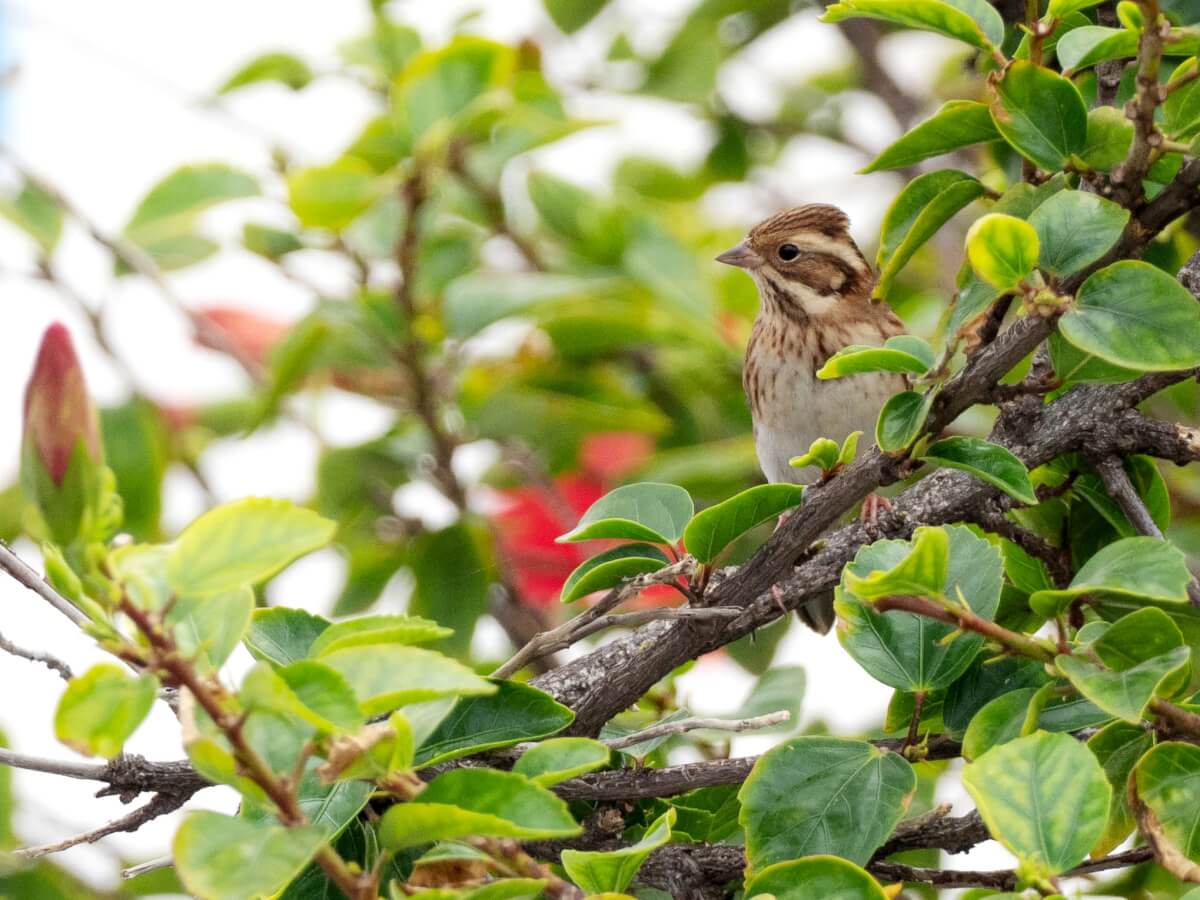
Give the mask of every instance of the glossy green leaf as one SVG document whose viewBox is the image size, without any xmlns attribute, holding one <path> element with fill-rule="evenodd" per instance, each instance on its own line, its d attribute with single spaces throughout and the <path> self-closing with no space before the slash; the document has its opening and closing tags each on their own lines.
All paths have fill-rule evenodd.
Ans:
<svg viewBox="0 0 1200 900">
<path fill-rule="evenodd" d="M 993 120 L 1006 141 L 1022 155 L 1046 171 L 1055 172 L 1063 168 L 1071 155 L 1080 153 L 1085 147 L 1087 135 L 1087 109 L 1077 88 L 1069 80 L 1050 70 L 1023 60 L 1015 60 L 995 86 L 995 100 L 992 105 Z M 1062 54 L 1062 40 L 1058 51 Z"/>
<path fill-rule="evenodd" d="M 789 465 L 796 468 L 800 468 L 811 465 L 815 465 L 826 471 L 832 469 L 839 461 L 839 448 L 837 443 L 827 438 L 818 438 L 811 443 L 808 452 L 789 459 Z"/>
<path fill-rule="evenodd" d="M 513 681 L 494 680 L 494 691 L 488 694 L 461 698 L 417 749 L 415 760 L 418 766 L 425 766 L 494 748 L 510 746 L 519 742 L 536 740 L 556 733 L 569 725 L 575 719 L 572 711 L 536 688 Z"/>
<path fill-rule="evenodd" d="M 1171 75 L 1170 82 L 1176 82 L 1183 78 L 1194 79 L 1178 88 L 1174 87 L 1163 104 L 1164 123 L 1166 132 L 1178 140 L 1190 139 L 1200 132 L 1200 82 L 1195 80 L 1196 58 L 1189 58 L 1179 65 Z"/>
<path fill-rule="evenodd" d="M 1103 710 L 1130 723 L 1140 722 L 1148 704 L 1160 690 L 1160 686 L 1185 670 L 1189 663 L 1190 652 L 1187 647 L 1178 647 L 1165 654 L 1147 660 L 1127 669 L 1113 671 L 1072 656 L 1059 655 L 1056 660 L 1056 665 L 1078 691 Z"/>
<path fill-rule="evenodd" d="M 1027 687 L 1006 692 L 985 703 L 970 720 L 963 737 L 962 752 L 966 760 L 977 760 L 995 746 L 1007 743 L 1019 737 L 1026 721 L 1028 710 L 1038 689 Z"/>
<path fill-rule="evenodd" d="M 540 741 L 521 755 L 514 765 L 512 771 L 525 776 L 535 783 L 547 787 L 607 766 L 611 755 L 609 748 L 601 742 L 589 738 L 575 737 L 562 737 Z"/>
<path fill-rule="evenodd" d="M 904 391 L 890 397 L 881 409 L 876 425 L 876 443 L 881 450 L 888 452 L 903 450 L 912 444 L 920 434 L 936 393 L 932 391 L 922 394 L 911 391 Z"/>
<path fill-rule="evenodd" d="M 676 817 L 676 811 L 670 808 L 651 824 L 638 842 L 616 850 L 604 852 L 567 849 L 562 852 L 561 862 L 568 875 L 577 886 L 590 893 L 612 892 L 619 893 L 627 888 L 650 853 L 669 842 Z"/>
<path fill-rule="evenodd" d="M 287 828 L 206 811 L 196 811 L 189 814 L 177 831 L 172 844 L 172 853 L 177 873 L 190 894 L 209 900 L 252 900 L 274 894 L 300 873 L 325 840 L 322 830 L 315 825 Z"/>
<path fill-rule="evenodd" d="M 558 542 L 570 542 L 604 538 L 612 538 L 645 541 L 672 545 L 682 537 L 686 525 L 692 517 L 694 510 L 693 502 L 687 491 L 674 485 L 647 482 L 625 485 L 610 492 L 591 505 L 575 528 L 557 538 Z"/>
<path fill-rule="evenodd" d="M 901 0 L 842 0 L 826 9 L 822 22 L 837 22 L 853 18 L 873 18 L 912 28 L 936 32 L 987 51 L 1004 43 L 1004 22 L 991 4 L 974 0 L 945 0 Z"/>
<path fill-rule="evenodd" d="M 1039 686 L 1047 680 L 1043 666 L 1027 659 L 1016 657 L 995 659 L 985 650 L 978 655 L 965 672 L 948 687 L 943 703 L 943 721 L 948 732 L 961 734 L 967 728 L 973 717 L 986 703 L 1009 692 L 1022 688 Z M 1013 580 L 1012 570 L 1007 564 L 1007 549 L 1016 546 L 1006 542 L 1004 548 L 1006 559 L 1006 574 Z"/>
<path fill-rule="evenodd" d="M 313 72 L 306 62 L 293 54 L 281 52 L 269 52 L 254 58 L 231 75 L 218 89 L 217 94 L 225 94 L 248 85 L 265 82 L 274 82 L 285 86 L 293 90 L 298 90 L 308 85 L 313 80 Z"/>
<path fill-rule="evenodd" d="M 307 655 L 316 658 L 347 647 L 375 644 L 399 644 L 404 645 L 425 644 L 450 635 L 452 630 L 441 626 L 431 620 L 416 616 L 392 615 L 372 615 L 359 617 L 330 625 L 319 633 L 311 643 Z"/>
<path fill-rule="evenodd" d="M 1119 108 L 1103 106 L 1089 111 L 1088 116 L 1086 145 L 1079 155 L 1088 166 L 1106 172 L 1110 171 L 1126 158 L 1133 136 L 1133 125 Z"/>
<path fill-rule="evenodd" d="M 819 379 L 832 379 L 860 373 L 881 371 L 923 374 L 934 365 L 934 353 L 928 343 L 922 339 L 911 335 L 901 335 L 890 338 L 880 347 L 853 345 L 843 348 L 829 358 L 816 374 Z"/>
<path fill-rule="evenodd" d="M 1104 0 L 1050 0 L 1045 15 L 1045 19 L 1064 18 L 1074 13 L 1099 5 Z"/>
<path fill-rule="evenodd" d="M 260 709 L 298 718 L 322 732 L 353 731 L 365 724 L 356 697 L 347 680 L 334 670 L 315 661 L 302 660 L 277 669 L 264 662 L 257 664 L 246 674 L 238 696 L 247 709 Z"/>
<path fill-rule="evenodd" d="M 202 595 L 231 590 L 256 583 L 273 575 L 297 558 L 328 543 L 336 530 L 336 523 L 286 501 L 249 498 L 222 505 L 203 514 L 187 527 L 173 546 L 167 564 L 167 576 L 171 589 L 179 594 Z"/>
<path fill-rule="evenodd" d="M 1137 763 L 1131 779 L 1137 801 L 1144 805 L 1148 823 L 1143 821 L 1143 830 L 1149 829 L 1157 838 L 1153 841 L 1160 855 L 1164 850 L 1180 854 L 1193 862 L 1200 862 L 1200 805 L 1195 801 L 1200 794 L 1200 747 L 1180 742 L 1164 742 L 1149 750 Z"/>
<path fill-rule="evenodd" d="M 995 747 L 963 769 L 962 779 L 991 834 L 1017 856 L 1026 870 L 1052 876 L 1066 871 L 1081 862 L 1104 830 L 1112 791 L 1097 758 L 1071 735 L 1040 732 Z"/>
<path fill-rule="evenodd" d="M 1037 266 L 1040 246 L 1037 232 L 1027 221 L 1006 214 L 992 213 L 981 218 L 972 225 L 966 236 L 966 252 L 973 269 L 980 278 L 1002 292 L 1015 289 Z"/>
<path fill-rule="evenodd" d="M 384 815 L 380 823 L 379 840 L 387 849 L 394 850 L 472 835 L 534 839 L 568 838 L 581 830 L 564 802 L 544 788 L 517 774 L 488 769 L 456 769 L 436 777 L 420 795 L 420 801 L 394 805 Z"/>
<path fill-rule="evenodd" d="M 1127 29 L 1088 25 L 1071 30 L 1059 40 L 1056 50 L 1059 63 L 1064 71 L 1074 71 L 1094 65 L 1101 61 L 1123 58 L 1131 58 L 1137 55 L 1138 33 Z"/>
<path fill-rule="evenodd" d="M 320 661 L 344 676 L 358 698 L 364 715 L 370 716 L 389 712 L 401 705 L 421 702 L 447 696 L 477 696 L 495 693 L 496 687 L 460 663 L 441 654 L 421 648 L 390 644 L 349 647 L 331 652 Z"/>
<path fill-rule="evenodd" d="M 253 592 L 248 586 L 233 590 L 205 596 L 186 595 L 177 597 L 166 613 L 165 625 L 170 628 L 180 652 L 195 663 L 202 671 L 220 667 L 228 658 L 247 632 L 255 606 Z"/>
<path fill-rule="evenodd" d="M 751 899 L 768 895 L 778 900 L 885 900 L 888 896 L 874 878 L 860 867 L 840 857 L 831 855 L 813 855 L 805 858 L 774 864 L 755 873 L 746 884 L 744 896 Z"/>
<path fill-rule="evenodd" d="M 60 699 L 54 717 L 55 735 L 60 741 L 81 753 L 111 758 L 121 753 L 124 744 L 149 713 L 157 694 L 158 680 L 152 675 L 134 676 L 116 664 L 102 663 L 93 666 L 83 674 L 72 678 Z"/>
<path fill-rule="evenodd" d="M 338 230 L 346 227 L 371 206 L 381 195 L 384 187 L 370 166 L 356 158 L 344 158 L 328 165 L 299 169 L 288 176 L 287 183 L 289 204 L 302 226 Z"/>
<path fill-rule="evenodd" d="M 284 665 L 307 658 L 313 642 L 330 624 L 328 620 L 302 610 L 283 607 L 272 607 L 254 610 L 245 642 L 248 650 L 255 659 L 267 661 L 275 665 Z"/>
<path fill-rule="evenodd" d="M 1184 645 L 1185 639 L 1182 631 L 1166 612 L 1154 607 L 1144 607 L 1121 617 L 1104 629 L 1102 634 L 1091 642 L 1090 649 L 1105 666 L 1116 671 L 1122 671 L 1160 656 Z"/>
<path fill-rule="evenodd" d="M 898 690 L 927 692 L 947 687 L 968 668 L 982 644 L 981 636 L 964 634 L 947 641 L 954 627 L 914 613 L 894 611 L 879 613 L 866 600 L 877 597 L 908 594 L 925 595 L 940 593 L 957 600 L 961 596 L 974 612 L 986 619 L 993 619 L 999 602 L 1003 568 L 998 549 L 963 526 L 918 529 L 915 548 L 903 541 L 880 541 L 861 549 L 843 573 L 843 585 L 834 604 L 840 619 L 838 637 L 844 648 L 872 677 Z"/>
<path fill-rule="evenodd" d="M 985 104 L 966 100 L 953 100 L 946 103 L 930 118 L 914 126 L 877 156 L 862 172 L 866 173 L 906 167 L 926 159 L 977 143 L 999 140 L 1001 136 L 993 124 L 989 110 Z"/>
<path fill-rule="evenodd" d="M 963 436 L 956 436 L 937 442 L 929 447 L 921 458 L 937 465 L 966 471 L 983 481 L 996 487 L 1023 503 L 1034 506 L 1038 500 L 1026 466 L 1006 448 L 982 439 Z"/>
<path fill-rule="evenodd" d="M 899 594 L 939 595 L 944 591 L 949 569 L 950 545 L 950 531 L 943 527 L 921 527 L 916 531 L 912 542 L 898 541 L 879 541 L 859 551 L 854 560 L 843 573 L 843 587 L 864 601 Z"/>
<path fill-rule="evenodd" d="M 1141 375 L 1140 371 L 1119 367 L 1100 358 L 1077 348 L 1060 334 L 1056 332 L 1051 334 L 1047 342 L 1055 373 L 1064 384 L 1093 383 L 1119 383 L 1132 380 Z"/>
<path fill-rule="evenodd" d="M 755 486 L 700 512 L 688 523 L 683 535 L 684 548 L 702 563 L 711 563 L 735 540 L 758 525 L 772 520 L 801 503 L 803 486 L 788 484 L 768 484 Z"/>
<path fill-rule="evenodd" d="M 1066 276 L 1074 273 L 1100 258 L 1119 238 L 1129 219 L 1129 212 L 1116 204 L 1093 193 L 1066 189 L 1049 198 L 1030 215 L 1028 222 L 1036 230 L 1040 245 L 1038 266 L 1047 273 L 1059 276 Z"/>
<path fill-rule="evenodd" d="M 1038 591 L 1030 596 L 1030 603 L 1034 610 L 1049 617 L 1063 610 L 1075 597 L 1093 593 L 1122 595 L 1185 604 L 1187 586 L 1191 577 L 1183 554 L 1169 543 L 1150 537 L 1131 537 L 1119 540 L 1101 549 L 1080 568 L 1067 589 Z"/>
<path fill-rule="evenodd" d="M 1104 831 L 1089 853 L 1096 859 L 1111 852 L 1129 836 L 1135 824 L 1129 805 L 1127 786 L 1130 774 L 1140 757 L 1154 745 L 1154 738 L 1144 727 L 1123 722 L 1112 722 L 1087 740 L 1087 745 L 1100 763 L 1112 789 L 1112 801 Z"/>
<path fill-rule="evenodd" d="M 564 583 L 560 595 L 561 602 L 570 603 L 596 592 L 615 587 L 624 580 L 638 575 L 656 571 L 667 565 L 669 561 L 663 551 L 651 545 L 639 543 L 618 546 L 585 561 L 572 571 Z"/>
<path fill-rule="evenodd" d="M 864 865 L 902 817 L 916 786 L 916 776 L 906 759 L 862 741 L 805 735 L 780 744 L 761 756 L 739 792 L 742 807 L 739 819 L 746 832 L 746 850 L 750 869 L 757 872 L 774 863 L 814 854 L 831 853 Z"/>
<path fill-rule="evenodd" d="M 1124 260 L 1100 270 L 1088 278 L 1080 288 L 1075 302 L 1059 322 L 1059 333 L 1077 348 L 1119 366 L 1147 371 L 1172 371 L 1200 365 L 1200 304 L 1176 279 L 1159 269 L 1141 261 Z"/>
<path fill-rule="evenodd" d="M 984 186 L 972 176 L 956 170 L 942 170 L 916 176 L 894 199 L 885 216 L 881 229 L 880 243 L 876 262 L 879 278 L 874 289 L 874 297 L 886 297 L 895 278 L 921 246 L 927 241 L 956 213 L 986 192 Z"/>
<path fill-rule="evenodd" d="M 696 842 L 720 843 L 741 832 L 738 820 L 740 805 L 737 794 L 740 784 L 733 784 L 701 788 L 671 798 L 671 803 L 677 814 L 676 826 L 672 829 L 677 842 L 689 839 Z"/>
</svg>

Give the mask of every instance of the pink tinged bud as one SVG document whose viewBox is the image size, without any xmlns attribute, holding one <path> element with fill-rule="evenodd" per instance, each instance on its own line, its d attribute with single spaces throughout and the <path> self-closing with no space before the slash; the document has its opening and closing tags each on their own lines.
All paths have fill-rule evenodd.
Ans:
<svg viewBox="0 0 1200 900">
<path fill-rule="evenodd" d="M 54 323 L 45 332 L 24 398 L 24 438 L 27 448 L 31 445 L 53 482 L 61 486 L 69 467 L 72 455 L 81 439 L 90 461 L 98 463 L 102 460 L 102 447 L 97 418 L 69 332 L 61 323 Z"/>
</svg>

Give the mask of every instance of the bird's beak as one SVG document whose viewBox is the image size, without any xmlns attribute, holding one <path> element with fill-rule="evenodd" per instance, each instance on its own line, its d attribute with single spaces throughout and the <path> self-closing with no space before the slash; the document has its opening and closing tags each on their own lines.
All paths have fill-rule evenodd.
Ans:
<svg viewBox="0 0 1200 900">
<path fill-rule="evenodd" d="M 763 258 L 743 241 L 732 248 L 722 253 L 715 258 L 720 263 L 745 269 L 756 269 L 763 263 Z"/>
</svg>

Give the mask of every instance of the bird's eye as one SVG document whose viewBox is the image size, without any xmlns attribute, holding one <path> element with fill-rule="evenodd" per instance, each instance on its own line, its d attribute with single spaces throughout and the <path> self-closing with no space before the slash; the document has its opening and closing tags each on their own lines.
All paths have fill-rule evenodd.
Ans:
<svg viewBox="0 0 1200 900">
<path fill-rule="evenodd" d="M 790 243 L 785 243 L 778 248 L 778 256 L 784 261 L 791 261 L 797 258 L 800 252 L 798 247 L 794 244 Z"/>
</svg>

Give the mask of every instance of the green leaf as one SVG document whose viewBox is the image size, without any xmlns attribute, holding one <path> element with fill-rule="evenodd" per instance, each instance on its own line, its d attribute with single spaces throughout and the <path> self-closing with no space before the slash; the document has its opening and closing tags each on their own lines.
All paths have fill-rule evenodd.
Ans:
<svg viewBox="0 0 1200 900">
<path fill-rule="evenodd" d="M 1072 29 L 1059 40 L 1056 49 L 1057 58 L 1064 72 L 1086 68 L 1105 60 L 1134 57 L 1137 53 L 1138 33 L 1127 29 L 1088 25 Z"/>
<path fill-rule="evenodd" d="M 843 587 L 860 598 L 868 601 L 889 595 L 908 594 L 939 596 L 944 592 L 949 569 L 950 543 L 950 531 L 943 527 L 920 527 L 914 533 L 913 541 L 878 541 L 866 548 L 861 549 L 850 566 L 843 572 Z"/>
<path fill-rule="evenodd" d="M 972 225 L 966 236 L 966 252 L 973 269 L 980 278 L 1002 292 L 1016 288 L 1037 266 L 1039 254 L 1039 240 L 1037 232 L 1029 223 L 1016 217 L 1000 213 L 992 213 L 981 218 Z"/>
<path fill-rule="evenodd" d="M 125 229 L 125 236 L 138 245 L 145 247 L 161 239 L 183 235 L 190 230 L 196 216 L 204 210 L 221 202 L 256 195 L 259 191 L 258 183 L 253 177 L 222 164 L 179 167 L 160 181 L 150 190 L 135 210 Z"/>
<path fill-rule="evenodd" d="M 692 517 L 694 510 L 692 499 L 684 489 L 674 485 L 645 482 L 626 485 L 613 490 L 591 505 L 575 528 L 557 538 L 557 542 L 571 542 L 604 538 L 626 539 L 673 545 L 682 537 L 686 525 Z"/>
<path fill-rule="evenodd" d="M 832 379 L 860 373 L 881 371 L 923 374 L 931 368 L 934 362 L 934 351 L 923 339 L 908 335 L 901 335 L 890 338 L 880 347 L 853 345 L 845 347 L 829 358 L 816 374 L 819 379 Z"/>
<path fill-rule="evenodd" d="M 1059 321 L 1059 333 L 1077 348 L 1118 366 L 1149 371 L 1173 371 L 1200 365 L 1200 304 L 1176 279 L 1156 267 L 1141 261 L 1123 260 L 1098 271 L 1087 279 L 1077 293 L 1076 301 Z"/>
<path fill-rule="evenodd" d="M 226 661 L 246 633 L 255 607 L 253 592 L 248 586 L 211 595 L 197 596 L 192 595 L 178 596 L 166 613 L 164 624 L 170 629 L 181 653 L 192 661 L 202 670 L 216 669 Z"/>
<path fill-rule="evenodd" d="M 789 459 L 789 465 L 796 468 L 800 468 L 811 465 L 817 465 L 823 470 L 827 471 L 833 468 L 839 461 L 839 448 L 836 442 L 822 437 L 813 441 L 805 454 Z M 861 436 L 861 432 L 856 433 Z"/>
<path fill-rule="evenodd" d="M 254 584 L 275 574 L 295 559 L 328 543 L 336 530 L 336 523 L 285 501 L 249 498 L 222 505 L 203 514 L 187 527 L 173 546 L 167 564 L 168 581 L 172 590 L 179 594 L 201 595 L 222 592 Z"/>
<path fill-rule="evenodd" d="M 1130 216 L 1129 212 L 1118 205 L 1093 193 L 1066 189 L 1049 198 L 1030 215 L 1028 222 L 1035 228 L 1040 244 L 1038 266 L 1046 272 L 1060 277 L 1070 275 L 1102 257 L 1121 235 Z"/>
<path fill-rule="evenodd" d="M 587 302 L 612 291 L 620 284 L 612 279 L 543 273 L 519 273 L 471 272 L 451 282 L 446 289 L 442 305 L 445 324 L 451 335 L 465 340 L 492 323 L 512 316 L 529 315 L 565 306 L 570 303 Z"/>
<path fill-rule="evenodd" d="M 702 563 L 711 563 L 731 544 L 744 534 L 760 524 L 775 519 L 782 513 L 799 505 L 803 494 L 803 486 L 788 484 L 769 484 L 755 486 L 700 512 L 688 523 L 683 536 L 684 547 Z"/>
<path fill-rule="evenodd" d="M 1050 70 L 1023 60 L 1016 60 L 1010 64 L 1003 77 L 995 85 L 995 100 L 992 105 L 993 120 L 1006 141 L 1019 153 L 1046 171 L 1055 172 L 1063 168 L 1071 155 L 1080 153 L 1084 148 L 1087 136 L 1087 108 L 1077 88 L 1069 80 Z M 1059 41 L 1060 59 L 1063 41 Z"/>
<path fill-rule="evenodd" d="M 1189 665 L 1190 649 L 1181 646 L 1160 656 L 1149 659 L 1128 669 L 1113 671 L 1072 656 L 1061 655 L 1056 658 L 1057 667 L 1080 693 L 1106 712 L 1131 723 L 1140 722 L 1150 701 L 1161 691 L 1161 686 L 1174 680 Z"/>
<path fill-rule="evenodd" d="M 1143 820 L 1143 831 L 1154 835 L 1153 844 L 1161 860 L 1163 851 L 1173 851 L 1194 862 L 1200 861 L 1200 805 L 1195 801 L 1200 794 L 1200 747 L 1180 742 L 1164 742 L 1149 750 L 1137 763 L 1132 776 L 1132 787 L 1137 801 L 1144 805 L 1147 822 Z"/>
<path fill-rule="evenodd" d="M 549 229 L 564 239 L 572 248 L 586 257 L 599 263 L 614 264 L 620 260 L 625 248 L 627 236 L 625 219 L 617 208 L 574 184 L 543 172 L 532 172 L 527 181 L 529 196 L 541 219 Z"/>
<path fill-rule="evenodd" d="M 95 665 L 82 675 L 72 678 L 59 701 L 55 716 L 55 734 L 60 741 L 81 753 L 112 758 L 121 753 L 124 744 L 146 717 L 157 695 L 158 681 L 153 675 L 133 676 L 119 665 L 103 663 Z"/>
<path fill-rule="evenodd" d="M 1049 336 L 1048 343 L 1051 361 L 1056 374 L 1064 385 L 1083 383 L 1119 383 L 1132 380 L 1142 374 L 1140 371 L 1119 367 L 1077 348 L 1056 331 Z"/>
<path fill-rule="evenodd" d="M 1165 131 L 1179 141 L 1194 137 L 1200 130 L 1200 81 L 1194 80 L 1194 75 L 1197 64 L 1196 58 L 1190 58 L 1181 63 L 1171 75 L 1169 84 L 1185 77 L 1193 79 L 1181 87 L 1174 88 L 1163 105 Z"/>
<path fill-rule="evenodd" d="M 911 391 L 904 391 L 890 397 L 881 409 L 876 425 L 876 443 L 881 450 L 888 452 L 903 450 L 912 444 L 920 433 L 935 395 L 934 390 L 922 394 Z"/>
<path fill-rule="evenodd" d="M 903 541 L 880 541 L 862 549 L 845 569 L 835 605 L 841 621 L 837 637 L 852 658 L 877 680 L 903 691 L 927 691 L 949 687 L 970 665 L 984 642 L 979 635 L 964 634 L 947 641 L 954 627 L 913 613 L 894 611 L 879 613 L 865 600 L 892 594 L 943 595 L 957 599 L 961 595 L 973 611 L 985 619 L 993 619 L 998 605 L 1004 572 L 998 549 L 963 526 L 918 529 L 915 548 Z"/>
<path fill-rule="evenodd" d="M 990 833 L 1019 858 L 1024 869 L 1050 877 L 1069 870 L 1082 861 L 1103 831 L 1112 794 L 1104 772 L 1095 756 L 1072 736 L 1040 732 L 995 747 L 964 768 L 961 780 L 974 801 Z"/>
<path fill-rule="evenodd" d="M 426 766 L 483 751 L 547 737 L 567 727 L 574 719 L 573 712 L 540 690 L 517 682 L 494 680 L 494 691 L 486 695 L 462 697 L 417 749 L 415 761 L 418 766 Z"/>
<path fill-rule="evenodd" d="M 1005 744 L 1019 737 L 1025 723 L 1030 705 L 1038 691 L 1031 686 L 1006 692 L 984 704 L 971 719 L 963 737 L 962 752 L 966 760 L 977 760 L 995 746 Z"/>
<path fill-rule="evenodd" d="M 393 615 L 370 615 L 356 618 L 330 625 L 315 636 L 306 655 L 316 658 L 347 647 L 375 644 L 399 644 L 404 645 L 423 644 L 440 639 L 452 634 L 452 630 L 441 626 L 431 620 L 415 616 Z"/>
<path fill-rule="evenodd" d="M 677 814 L 677 820 L 673 833 L 678 843 L 687 838 L 696 842 L 719 843 L 729 839 L 734 834 L 741 834 L 737 819 L 741 808 L 737 797 L 738 783 L 696 789 L 670 799 Z"/>
<path fill-rule="evenodd" d="M 1123 671 L 1185 645 L 1185 639 L 1182 630 L 1163 610 L 1153 607 L 1146 607 L 1123 616 L 1104 629 L 1103 633 L 1091 643 L 1090 648 L 1102 663 L 1110 669 Z"/>
<path fill-rule="evenodd" d="M 938 0 L 843 0 L 826 9 L 820 21 L 835 22 L 862 17 L 878 19 L 907 27 L 940 33 L 986 51 L 1002 45 L 1004 37 L 1004 22 L 991 4 L 977 0 L 957 0 L 953 2 Z"/>
<path fill-rule="evenodd" d="M 1099 761 L 1111 786 L 1113 799 L 1104 831 L 1090 852 L 1093 858 L 1099 858 L 1111 852 L 1129 836 L 1135 824 L 1129 805 L 1127 786 L 1130 774 L 1140 757 L 1154 745 L 1154 737 L 1143 727 L 1122 722 L 1112 722 L 1087 740 L 1088 747 Z"/>
<path fill-rule="evenodd" d="M 275 665 L 284 665 L 307 658 L 312 643 L 330 624 L 327 620 L 302 610 L 283 607 L 254 609 L 248 633 L 244 639 L 248 650 L 255 659 L 267 661 Z"/>
<path fill-rule="evenodd" d="M 984 186 L 972 176 L 956 170 L 941 170 L 917 176 L 896 196 L 884 217 L 876 263 L 880 273 L 874 292 L 874 297 L 885 297 L 889 292 L 893 280 L 922 245 L 927 241 L 956 213 L 986 192 Z"/>
<path fill-rule="evenodd" d="M 1104 0 L 1050 0 L 1045 15 L 1045 20 L 1060 19 L 1100 4 Z"/>
<path fill-rule="evenodd" d="M 1133 136 L 1133 126 L 1121 110 L 1110 106 L 1103 106 L 1089 111 L 1088 115 L 1087 138 L 1085 146 L 1079 155 L 1088 166 L 1106 172 L 1110 171 L 1118 164 L 1126 158 Z"/>
<path fill-rule="evenodd" d="M 1006 448 L 982 439 L 962 436 L 956 436 L 937 442 L 929 447 L 921 458 L 934 464 L 966 471 L 983 481 L 996 487 L 1025 504 L 1034 505 L 1038 502 L 1034 488 L 1024 464 Z"/>
<path fill-rule="evenodd" d="M 512 771 L 525 776 L 536 784 L 547 787 L 607 766 L 611 755 L 609 748 L 601 742 L 589 738 L 575 737 L 564 737 L 543 740 L 524 752 L 514 764 Z"/>
<path fill-rule="evenodd" d="M 589 559 L 578 566 L 568 577 L 564 583 L 560 595 L 561 602 L 570 603 L 596 592 L 616 587 L 623 580 L 642 574 L 657 571 L 670 562 L 658 547 L 646 544 L 638 543 L 618 546 Z"/>
<path fill-rule="evenodd" d="M 57 202 L 37 184 L 26 181 L 14 197 L 0 197 L 0 215 L 25 232 L 36 242 L 43 257 L 52 254 L 60 239 L 63 225 L 63 211 Z"/>
<path fill-rule="evenodd" d="M 246 249 L 269 260 L 277 261 L 287 254 L 303 249 L 304 245 L 299 238 L 291 231 L 254 223 L 247 223 L 243 225 L 242 242 Z"/>
<path fill-rule="evenodd" d="M 570 34 L 580 29 L 594 18 L 607 4 L 608 0 L 543 0 L 543 5 L 546 11 L 557 27 L 565 33 Z"/>
<path fill-rule="evenodd" d="M 900 821 L 916 787 L 916 776 L 906 759 L 862 741 L 805 735 L 782 743 L 760 757 L 738 794 L 742 807 L 739 820 L 745 830 L 748 867 L 755 872 L 772 864 L 811 854 L 831 853 L 864 865 Z"/>
<path fill-rule="evenodd" d="M 421 702 L 447 696 L 475 696 L 495 693 L 496 688 L 464 665 L 438 653 L 426 649 L 390 644 L 346 647 L 322 657 L 321 662 L 343 675 L 357 696 L 364 715 L 371 716 L 389 712 L 401 705 Z"/>
<path fill-rule="evenodd" d="M 977 143 L 999 140 L 1000 136 L 992 121 L 989 109 L 985 104 L 964 100 L 953 100 L 946 103 L 930 118 L 915 126 L 884 150 L 864 169 L 863 173 L 907 167 L 926 159 Z"/>
<path fill-rule="evenodd" d="M 671 830 L 676 818 L 676 811 L 670 808 L 650 825 L 643 836 L 637 843 L 609 852 L 582 851 L 570 849 L 562 851 L 562 865 L 573 882 L 589 894 L 605 892 L 620 893 L 627 888 L 650 853 L 667 843 L 671 837 Z"/>
<path fill-rule="evenodd" d="M 453 635 L 439 643 L 437 648 L 448 654 L 464 658 L 468 657 L 472 637 L 479 618 L 487 610 L 491 568 L 474 530 L 462 521 L 436 532 L 427 532 L 409 544 L 408 562 L 417 582 L 407 610 L 410 615 L 419 614 L 453 629 Z M 454 598 L 454 603 L 447 603 L 446 598 Z"/>
<path fill-rule="evenodd" d="M 1183 554 L 1172 545 L 1152 537 L 1132 537 L 1119 540 L 1101 549 L 1080 568 L 1067 589 L 1038 591 L 1030 596 L 1030 606 L 1042 615 L 1052 617 L 1065 608 L 1075 598 L 1089 593 L 1112 594 L 1176 603 L 1187 603 L 1186 589 L 1191 577 Z"/>
<path fill-rule="evenodd" d="M 380 823 L 379 838 L 384 847 L 393 851 L 438 841 L 474 835 L 531 839 L 545 839 L 569 837 L 581 831 L 564 802 L 544 788 L 517 774 L 487 769 L 458 769 L 444 773 L 433 780 L 420 795 L 420 802 L 397 804 L 385 813 Z"/>
<path fill-rule="evenodd" d="M 225 94 L 248 85 L 264 82 L 276 82 L 296 91 L 308 85 L 314 77 L 311 69 L 304 60 L 292 54 L 283 52 L 270 52 L 258 56 L 239 69 L 226 80 L 218 90 L 217 94 Z"/>
<path fill-rule="evenodd" d="M 743 897 L 752 898 L 767 895 L 779 900 L 885 900 L 888 896 L 874 878 L 860 867 L 837 856 L 827 855 L 814 855 L 805 858 L 774 864 L 759 871 L 747 882 Z"/>
<path fill-rule="evenodd" d="M 292 663 L 275 671 L 268 663 L 260 662 L 246 674 L 238 696 L 248 710 L 265 710 L 298 718 L 322 732 L 331 733 L 356 730 L 364 724 L 357 700 L 349 684 L 339 673 L 320 663 L 306 660 Z"/>
<path fill-rule="evenodd" d="M 171 846 L 177 873 L 190 894 L 210 900 L 248 900 L 273 895 L 299 874 L 325 840 L 321 829 L 313 825 L 288 828 L 252 822 L 242 818 L 205 811 L 196 811 L 189 814 L 177 832 Z"/>
<path fill-rule="evenodd" d="M 336 230 L 343 229 L 369 208 L 382 194 L 384 186 L 368 164 L 356 158 L 344 158 L 328 165 L 299 169 L 288 176 L 287 183 L 289 205 L 303 226 Z"/>
</svg>

